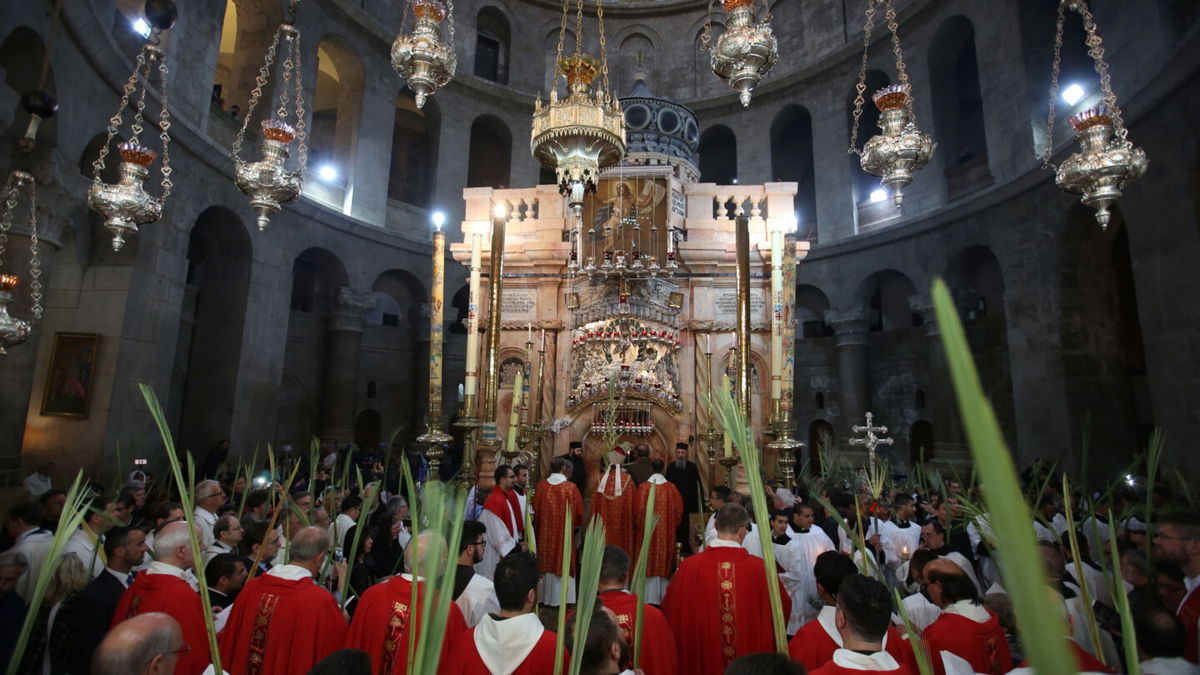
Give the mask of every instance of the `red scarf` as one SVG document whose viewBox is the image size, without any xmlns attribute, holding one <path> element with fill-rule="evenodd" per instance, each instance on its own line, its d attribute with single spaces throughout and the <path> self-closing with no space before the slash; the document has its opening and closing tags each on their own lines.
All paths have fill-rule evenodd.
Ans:
<svg viewBox="0 0 1200 675">
<path fill-rule="evenodd" d="M 497 485 L 492 490 L 486 499 L 483 508 L 497 516 L 504 524 L 510 536 L 523 535 L 524 527 L 524 521 L 519 502 L 515 491 L 509 491 L 506 495 L 502 488 Z M 517 531 L 514 533 L 512 522 L 515 518 Z"/>
</svg>

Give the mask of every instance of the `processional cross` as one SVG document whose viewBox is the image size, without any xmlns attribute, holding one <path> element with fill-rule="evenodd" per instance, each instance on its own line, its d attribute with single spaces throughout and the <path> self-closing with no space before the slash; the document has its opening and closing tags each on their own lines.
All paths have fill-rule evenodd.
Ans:
<svg viewBox="0 0 1200 675">
<path fill-rule="evenodd" d="M 881 438 L 876 434 L 887 434 L 889 429 L 885 426 L 873 426 L 873 413 L 866 411 L 866 425 L 854 425 L 851 430 L 855 433 L 865 433 L 865 437 L 849 439 L 849 444 L 853 446 L 863 446 L 867 448 L 868 452 L 870 472 L 874 474 L 875 462 L 875 452 L 877 445 L 894 445 L 894 438 Z"/>
</svg>

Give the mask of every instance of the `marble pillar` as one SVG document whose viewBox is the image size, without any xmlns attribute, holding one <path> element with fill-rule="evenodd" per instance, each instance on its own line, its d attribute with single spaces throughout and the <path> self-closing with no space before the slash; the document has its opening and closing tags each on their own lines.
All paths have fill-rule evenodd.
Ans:
<svg viewBox="0 0 1200 675">
<path fill-rule="evenodd" d="M 328 330 L 324 368 L 324 389 L 321 434 L 322 441 L 345 443 L 353 441 L 356 409 L 356 389 L 358 358 L 363 331 L 362 315 L 374 308 L 377 300 L 373 294 L 343 286 L 339 290 Z"/>
<path fill-rule="evenodd" d="M 834 329 L 836 336 L 837 365 L 841 414 L 842 421 L 846 424 L 855 423 L 865 415 L 870 405 L 870 395 L 867 351 L 869 326 L 865 311 L 860 308 L 841 310 L 827 310 L 824 315 L 824 321 Z"/>
</svg>

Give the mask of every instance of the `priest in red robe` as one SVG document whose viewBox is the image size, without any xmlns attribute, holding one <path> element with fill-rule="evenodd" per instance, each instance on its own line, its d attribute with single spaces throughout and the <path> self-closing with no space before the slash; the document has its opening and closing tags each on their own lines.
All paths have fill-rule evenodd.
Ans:
<svg viewBox="0 0 1200 675">
<path fill-rule="evenodd" d="M 413 606 L 413 581 L 412 570 L 414 554 L 422 567 L 439 569 L 445 565 L 446 553 L 444 540 L 435 533 L 422 533 L 406 551 L 405 561 L 406 573 L 394 576 L 386 582 L 371 587 L 363 593 L 351 624 L 346 646 L 365 651 L 371 656 L 372 672 L 381 675 L 392 675 L 406 673 L 408 669 L 408 647 L 411 633 L 419 640 L 420 622 L 426 596 L 425 582 L 418 576 L 416 604 Z M 468 627 L 458 604 L 451 602 L 442 641 L 441 658 L 443 664 L 447 661 L 450 647 Z"/>
<path fill-rule="evenodd" d="M 768 583 L 781 583 L 775 575 L 768 579 L 761 559 L 752 555 L 741 546 L 749 526 L 749 515 L 740 504 L 724 504 L 716 514 L 717 536 L 703 552 L 684 559 L 667 590 L 662 607 L 676 639 L 680 673 L 721 675 L 729 664 L 739 656 L 775 649 L 773 622 L 768 595 Z M 785 620 L 790 614 L 790 598 L 780 584 L 779 588 Z"/>
<path fill-rule="evenodd" d="M 486 615 L 479 625 L 459 635 L 450 651 L 449 657 L 439 670 L 439 675 L 543 675 L 554 671 L 557 635 L 545 629 L 534 610 L 537 600 L 538 564 L 534 555 L 519 551 L 502 560 L 495 569 L 495 588 L 500 607 L 500 613 Z M 564 653 L 564 664 L 568 663 L 568 655 Z"/>
<path fill-rule="evenodd" d="M 565 542 L 563 536 L 567 507 L 571 510 L 572 527 L 579 527 L 583 521 L 583 501 L 577 486 L 570 479 L 574 466 L 563 457 L 554 457 L 550 464 L 551 475 L 539 482 L 534 494 L 533 510 L 537 515 L 536 528 L 537 557 L 542 578 L 538 594 L 544 605 L 559 606 L 562 583 L 568 583 L 567 604 L 576 604 L 575 580 L 569 576 L 566 580 L 561 578 Z M 572 550 L 571 570 L 576 566 L 575 555 Z"/>
<path fill-rule="evenodd" d="M 200 675 L 211 662 L 207 630 L 196 578 L 188 571 L 194 564 L 187 522 L 179 521 L 168 525 L 156 535 L 154 545 L 155 558 L 146 570 L 137 575 L 133 583 L 124 593 L 113 615 L 111 625 L 115 626 L 127 619 L 147 612 L 161 612 L 174 618 L 180 625 L 184 642 L 191 650 L 180 656 L 174 672 L 178 675 Z"/>
<path fill-rule="evenodd" d="M 616 615 L 618 625 L 632 651 L 635 642 L 637 595 L 624 590 L 628 580 L 630 568 L 630 556 L 616 546 L 608 545 L 605 549 L 600 571 L 598 590 L 600 602 Z M 648 604 L 643 607 L 641 662 L 640 666 L 645 675 L 672 675 L 678 672 L 678 656 L 675 639 L 670 626 L 662 612 L 654 606 Z M 673 540 L 674 528 L 666 530 Z M 627 667 L 633 664 L 620 664 Z"/>
<path fill-rule="evenodd" d="M 627 553 L 633 553 L 633 534 L 634 502 L 637 492 L 629 475 L 616 463 L 611 463 L 599 480 L 596 491 L 592 498 L 591 521 L 598 516 L 602 518 L 605 527 L 606 543 L 618 546 Z"/>
<path fill-rule="evenodd" d="M 914 672 L 896 660 L 883 646 L 884 639 L 893 629 L 891 625 L 892 597 L 885 586 L 874 579 L 856 574 L 843 579 L 838 593 L 834 621 L 839 636 L 838 647 L 825 665 L 809 670 L 810 675 L 910 675 Z"/>
<path fill-rule="evenodd" d="M 815 577 L 815 585 L 819 596 L 825 604 L 817 614 L 817 618 L 803 625 L 789 643 L 788 651 L 793 660 L 803 664 L 810 671 L 826 665 L 833 659 L 836 652 L 844 647 L 842 634 L 837 625 L 837 615 L 841 590 L 847 580 L 861 576 L 855 563 L 847 556 L 832 550 L 819 555 L 810 573 Z M 889 653 L 896 662 L 910 668 L 914 668 L 911 646 L 900 635 L 894 626 L 889 626 L 880 641 L 882 649 Z"/>
<path fill-rule="evenodd" d="M 676 568 L 677 556 L 675 544 L 677 527 L 683 516 L 683 501 L 678 489 L 663 476 L 664 463 L 660 458 L 651 461 L 652 473 L 637 489 L 634 520 L 634 549 L 632 553 L 635 558 L 640 555 L 639 551 L 644 534 L 645 521 L 651 490 L 655 492 L 654 511 L 658 519 L 651 538 L 647 559 L 645 596 L 647 602 L 657 605 L 661 603 L 670 578 Z"/>
<path fill-rule="evenodd" d="M 945 668 L 941 655 L 943 651 L 951 653 L 967 661 L 977 673 L 988 675 L 1002 675 L 1012 670 L 1012 662 L 1005 633 L 996 616 L 978 602 L 978 592 L 974 583 L 956 564 L 948 559 L 938 559 L 927 564 L 924 570 L 926 585 L 931 601 L 943 610 L 939 618 L 924 631 L 923 636 L 936 675 L 945 675 Z"/>
<path fill-rule="evenodd" d="M 250 675 L 286 675 L 308 671 L 319 661 L 343 646 L 347 629 L 343 612 L 329 591 L 313 582 L 321 570 L 332 541 L 330 533 L 321 527 L 300 528 L 289 541 L 289 563 L 277 566 L 247 582 L 238 595 L 219 638 L 222 667 L 229 672 Z"/>
<path fill-rule="evenodd" d="M 1185 574 L 1187 593 L 1178 608 L 1172 608 L 1184 625 L 1186 636 L 1186 659 L 1194 664 L 1200 662 L 1200 594 L 1197 590 L 1200 586 L 1200 512 L 1185 511 L 1164 514 L 1158 521 L 1157 532 L 1153 541 L 1153 554 L 1156 559 L 1178 564 Z"/>
<path fill-rule="evenodd" d="M 512 467 L 501 465 L 496 468 L 494 475 L 495 485 L 485 500 L 479 519 L 486 527 L 485 538 L 487 544 L 484 551 L 483 560 L 476 565 L 476 572 L 490 579 L 498 562 L 519 545 L 524 529 L 524 520 L 517 495 L 514 490 L 515 478 Z"/>
</svg>

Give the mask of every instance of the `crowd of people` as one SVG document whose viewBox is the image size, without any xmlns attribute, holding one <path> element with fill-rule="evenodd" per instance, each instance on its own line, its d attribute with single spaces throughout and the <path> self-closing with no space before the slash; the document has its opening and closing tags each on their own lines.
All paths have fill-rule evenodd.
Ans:
<svg viewBox="0 0 1200 675">
<path fill-rule="evenodd" d="M 0 667 L 14 660 L 20 673 L 204 673 L 213 663 L 207 605 L 221 667 L 226 673 L 405 673 L 416 654 L 412 645 L 430 643 L 441 658 L 437 673 L 501 674 L 554 673 L 557 662 L 578 649 L 585 673 L 620 673 L 633 669 L 635 644 L 644 674 L 917 674 L 923 656 L 936 675 L 1027 673 L 1020 624 L 1005 589 L 1005 543 L 996 540 L 978 488 L 950 480 L 889 487 L 826 477 L 765 486 L 769 532 L 751 519 L 752 495 L 723 485 L 707 486 L 682 442 L 668 462 L 642 446 L 609 452 L 599 465 L 585 461 L 578 443 L 534 483 L 527 466 L 498 466 L 466 494 L 460 537 L 443 523 L 413 522 L 408 505 L 423 497 L 419 482 L 410 495 L 400 469 L 423 479 L 419 456 L 402 456 L 396 465 L 373 453 L 315 458 L 309 466 L 233 471 L 227 445 L 202 461 L 189 515 L 173 490 L 142 470 L 129 474 L 118 489 L 89 492 L 84 518 L 55 559 L 49 555 L 68 497 L 53 485 L 54 466 L 42 467 L 25 482 L 30 498 L 7 508 L 0 559 Z M 1040 561 L 1047 577 L 1045 611 L 1058 613 L 1079 673 L 1120 673 L 1133 660 L 1145 675 L 1200 674 L 1197 634 L 1200 615 L 1200 516 L 1163 482 L 1147 496 L 1132 478 L 1096 492 L 1061 494 L 1052 469 L 1038 465 L 1023 474 Z M 598 584 L 585 589 L 580 558 L 587 525 L 597 518 L 604 524 Z M 424 607 L 453 587 L 441 635 L 420 637 Z M 597 598 L 585 634 L 574 643 L 575 608 L 587 593 Z M 777 648 L 771 588 L 778 589 L 788 653 Z M 1136 635 L 1133 659 L 1122 639 L 1122 594 Z M 639 557 L 646 561 L 641 600 L 631 584 Z M 13 651 L 27 614 L 33 627 L 21 653 Z M 31 606 L 43 570 L 49 578 L 41 602 Z M 764 546 L 774 553 L 775 575 L 763 565 Z M 567 614 L 561 653 L 557 633 L 559 613 Z M 448 573 L 442 593 L 430 585 Z"/>
</svg>

